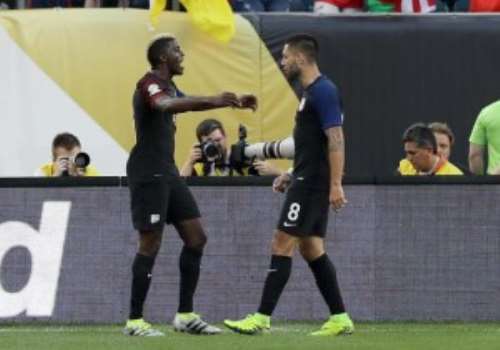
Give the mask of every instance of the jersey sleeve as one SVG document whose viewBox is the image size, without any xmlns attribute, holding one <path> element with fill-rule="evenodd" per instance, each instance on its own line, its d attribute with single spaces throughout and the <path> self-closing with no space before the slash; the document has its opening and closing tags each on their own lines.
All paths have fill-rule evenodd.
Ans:
<svg viewBox="0 0 500 350">
<path fill-rule="evenodd" d="M 333 127 L 343 125 L 343 120 L 342 111 L 339 94 L 337 89 L 335 86 L 328 84 L 321 84 L 312 91 L 313 94 L 312 99 L 313 107 L 318 115 L 323 130 Z"/>
<path fill-rule="evenodd" d="M 482 111 L 477 118 L 475 122 L 469 138 L 469 141 L 472 143 L 483 146 L 487 144 L 486 131 L 483 120 L 486 112 Z"/>
<path fill-rule="evenodd" d="M 162 89 L 159 84 L 159 83 L 151 79 L 148 79 L 141 84 L 140 87 L 141 92 L 144 97 L 149 105 L 152 106 L 157 98 L 163 96 L 169 96 Z"/>
</svg>

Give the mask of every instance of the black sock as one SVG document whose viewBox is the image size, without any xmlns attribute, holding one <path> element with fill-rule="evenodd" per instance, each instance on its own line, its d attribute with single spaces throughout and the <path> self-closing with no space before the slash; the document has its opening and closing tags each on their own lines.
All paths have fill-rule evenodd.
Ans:
<svg viewBox="0 0 500 350">
<path fill-rule="evenodd" d="M 326 253 L 309 263 L 309 266 L 313 273 L 318 287 L 323 297 L 329 308 L 332 315 L 346 312 L 345 309 L 337 280 L 335 267 L 330 260 Z"/>
<path fill-rule="evenodd" d="M 265 315 L 271 316 L 276 306 L 280 296 L 291 274 L 292 258 L 285 256 L 272 255 L 270 267 L 265 283 L 260 306 L 259 307 L 258 312 Z"/>
<path fill-rule="evenodd" d="M 138 319 L 143 317 L 143 307 L 151 281 L 151 273 L 154 265 L 155 257 L 145 256 L 137 253 L 132 266 L 132 275 L 133 273 L 132 284 L 131 299 L 129 319 Z"/>
<path fill-rule="evenodd" d="M 200 271 L 200 265 L 202 256 L 202 252 L 188 247 L 183 247 L 179 260 L 180 276 L 180 285 L 179 304 L 178 313 L 187 313 L 193 311 L 193 298 L 198 282 Z"/>
</svg>

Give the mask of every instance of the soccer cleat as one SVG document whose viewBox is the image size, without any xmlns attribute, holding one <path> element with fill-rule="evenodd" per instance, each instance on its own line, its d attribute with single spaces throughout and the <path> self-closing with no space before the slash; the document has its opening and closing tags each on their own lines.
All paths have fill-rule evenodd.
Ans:
<svg viewBox="0 0 500 350">
<path fill-rule="evenodd" d="M 156 329 L 152 328 L 151 324 L 147 323 L 142 318 L 140 319 L 128 320 L 124 329 L 123 330 L 124 335 L 137 336 L 149 336 L 153 337 L 158 336 L 164 336 L 164 333 Z"/>
<path fill-rule="evenodd" d="M 348 335 L 354 333 L 354 324 L 346 312 L 342 314 L 332 315 L 327 322 L 324 323 L 320 330 L 311 333 L 309 334 L 313 336 Z"/>
<path fill-rule="evenodd" d="M 248 335 L 252 335 L 270 329 L 270 316 L 265 315 L 258 313 L 247 315 L 244 319 L 236 321 L 228 320 L 224 320 L 224 325 L 228 328 L 235 332 Z"/>
<path fill-rule="evenodd" d="M 209 335 L 213 335 L 218 334 L 222 332 L 219 328 L 211 325 L 201 319 L 200 315 L 193 313 L 177 313 L 173 321 L 173 326 L 175 331 L 188 333 L 193 334 Z"/>
</svg>

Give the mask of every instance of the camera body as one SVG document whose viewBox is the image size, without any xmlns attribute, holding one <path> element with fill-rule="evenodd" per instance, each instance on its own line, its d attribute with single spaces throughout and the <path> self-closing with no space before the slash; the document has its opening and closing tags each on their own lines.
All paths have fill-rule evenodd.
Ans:
<svg viewBox="0 0 500 350">
<path fill-rule="evenodd" d="M 72 162 L 74 163 L 76 168 L 86 168 L 90 163 L 90 157 L 87 153 L 83 152 L 79 152 L 74 158 L 64 157 L 65 158 L 60 158 L 60 160 L 64 160 L 67 162 Z M 68 170 L 64 170 L 61 174 L 61 176 L 70 176 L 69 172 Z"/>
<path fill-rule="evenodd" d="M 235 144 L 231 145 L 231 150 L 230 163 L 231 167 L 241 174 L 243 174 L 243 169 L 248 167 L 248 175 L 258 175 L 258 171 L 254 168 L 252 164 L 255 158 L 252 156 L 248 157 L 245 153 L 245 149 L 249 146 L 246 140 L 247 136 L 247 130 L 244 125 L 240 124 L 239 127 L 239 140 Z"/>
<path fill-rule="evenodd" d="M 201 151 L 202 157 L 199 162 L 206 163 L 210 163 L 215 162 L 218 160 L 222 159 L 223 155 L 219 146 L 213 142 L 209 140 L 199 144 L 197 147 L 199 147 Z"/>
</svg>

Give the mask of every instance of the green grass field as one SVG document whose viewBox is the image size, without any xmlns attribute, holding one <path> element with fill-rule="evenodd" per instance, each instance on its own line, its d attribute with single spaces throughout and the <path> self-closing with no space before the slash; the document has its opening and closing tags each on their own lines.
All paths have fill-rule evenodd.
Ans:
<svg viewBox="0 0 500 350">
<path fill-rule="evenodd" d="M 318 350 L 327 349 L 332 350 L 363 349 L 378 350 L 444 350 L 451 349 L 456 350 L 469 349 L 480 350 L 485 349 L 500 350 L 500 323 L 463 324 L 459 323 L 357 323 L 356 334 L 349 336 L 316 338 L 308 336 L 309 332 L 316 329 L 319 325 L 308 323 L 276 323 L 271 333 L 253 336 L 236 335 L 227 331 L 217 336 L 197 336 L 175 333 L 168 328 L 166 337 L 150 338 L 127 337 L 120 333 L 121 326 L 0 326 L 0 350 L 7 350 L 85 350 L 147 350 L 151 349 L 166 350 L 234 350 L 242 349 L 261 350 L 302 350 L 311 349 Z M 166 330 L 163 325 L 159 329 Z"/>
</svg>

